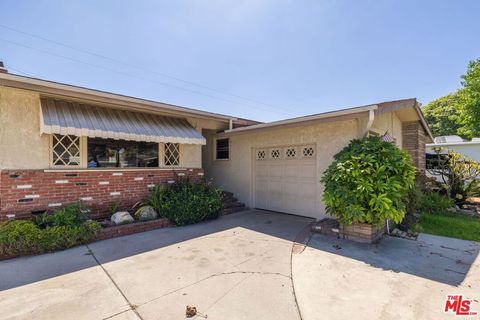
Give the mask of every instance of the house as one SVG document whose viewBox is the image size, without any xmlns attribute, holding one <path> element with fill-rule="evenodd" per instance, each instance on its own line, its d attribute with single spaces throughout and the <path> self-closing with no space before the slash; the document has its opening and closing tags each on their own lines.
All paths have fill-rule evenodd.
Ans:
<svg viewBox="0 0 480 320">
<path fill-rule="evenodd" d="M 371 134 L 384 136 L 409 152 L 420 172 L 425 170 L 425 143 L 431 140 L 431 134 L 415 99 L 393 101 L 268 123 L 264 123 L 106 92 L 0 72 L 0 219 L 14 218 L 28 218 L 33 214 L 55 209 L 80 199 L 90 206 L 95 217 L 100 217 L 118 204 L 131 205 L 146 197 L 156 184 L 172 182 L 176 176 L 188 175 L 193 179 L 212 178 L 216 184 L 233 193 L 250 207 L 320 218 L 326 215 L 321 201 L 322 187 L 319 181 L 323 172 L 332 161 L 332 157 L 352 139 Z"/>
<path fill-rule="evenodd" d="M 438 153 L 442 154 L 446 154 L 450 150 L 463 154 L 475 161 L 480 163 L 480 138 L 474 138 L 470 141 L 464 141 L 461 137 L 453 135 L 455 136 L 442 136 L 434 138 L 434 143 L 427 144 L 426 147 L 427 158 L 434 160 L 438 157 Z"/>
</svg>

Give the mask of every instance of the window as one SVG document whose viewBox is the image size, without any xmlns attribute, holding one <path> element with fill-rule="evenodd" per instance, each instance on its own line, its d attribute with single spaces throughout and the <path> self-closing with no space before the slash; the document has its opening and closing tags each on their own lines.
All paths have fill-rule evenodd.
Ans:
<svg viewBox="0 0 480 320">
<path fill-rule="evenodd" d="M 270 152 L 270 158 L 272 159 L 276 159 L 280 158 L 281 154 L 281 150 L 277 148 L 275 149 L 271 149 Z"/>
<path fill-rule="evenodd" d="M 52 162 L 54 166 L 80 166 L 80 137 L 72 135 L 64 135 L 54 134 L 52 138 Z"/>
<path fill-rule="evenodd" d="M 216 160 L 228 160 L 229 158 L 229 139 L 227 138 L 223 139 L 217 139 L 216 142 Z"/>
<path fill-rule="evenodd" d="M 296 158 L 297 156 L 296 148 L 292 147 L 293 148 L 287 148 L 285 152 L 286 159 L 287 158 Z"/>
<path fill-rule="evenodd" d="M 167 166 L 178 166 L 180 163 L 180 153 L 179 144 L 177 143 L 165 143 L 164 148 L 164 164 Z"/>
<path fill-rule="evenodd" d="M 103 167 L 158 167 L 159 163 L 158 150 L 158 144 L 156 143 L 120 140 L 97 138 L 88 138 L 88 168 Z"/>
<path fill-rule="evenodd" d="M 302 150 L 302 156 L 305 158 L 314 158 L 315 156 L 315 151 L 314 147 L 303 147 Z"/>
<path fill-rule="evenodd" d="M 266 157 L 266 151 L 264 150 L 258 150 L 257 153 L 257 160 L 264 160 Z"/>
</svg>

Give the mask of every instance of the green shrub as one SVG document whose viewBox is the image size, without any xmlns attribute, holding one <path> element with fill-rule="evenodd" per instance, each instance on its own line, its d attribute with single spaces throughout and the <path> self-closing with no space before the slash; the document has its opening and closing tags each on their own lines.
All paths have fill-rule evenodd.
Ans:
<svg viewBox="0 0 480 320">
<path fill-rule="evenodd" d="M 86 206 L 82 203 L 78 202 L 56 211 L 52 214 L 46 213 L 40 216 L 35 218 L 35 223 L 41 228 L 51 227 L 56 226 L 77 226 L 82 224 L 87 221 L 88 215 Z"/>
<path fill-rule="evenodd" d="M 161 206 L 162 202 L 163 192 L 164 188 L 160 185 L 156 185 L 150 197 L 142 203 L 140 209 L 143 207 L 148 206 L 152 207 L 157 213 L 160 217 L 163 217 L 162 212 L 161 214 L 162 208 Z"/>
<path fill-rule="evenodd" d="M 441 214 L 447 212 L 448 209 L 454 207 L 454 201 L 447 197 L 436 192 L 427 192 L 423 193 L 420 199 L 418 210 L 419 213 L 436 214 Z"/>
<path fill-rule="evenodd" d="M 415 186 L 411 188 L 410 188 L 407 193 L 405 197 L 404 201 L 406 208 L 406 213 L 410 214 L 414 214 L 418 212 L 421 206 L 423 195 L 423 193 L 419 187 Z"/>
<path fill-rule="evenodd" d="M 90 242 L 95 236 L 100 229 L 99 223 L 94 221 L 87 221 L 87 214 L 81 204 L 74 204 L 50 214 L 46 214 L 36 218 L 33 221 L 17 220 L 0 223 L 0 254 L 12 255 L 33 254 L 46 252 L 63 249 Z"/>
<path fill-rule="evenodd" d="M 334 160 L 325 172 L 321 180 L 325 187 L 323 197 L 328 213 L 337 217 L 341 223 L 348 225 L 354 223 L 367 223 L 379 226 L 388 218 L 400 224 L 405 214 L 405 205 L 403 201 L 408 190 L 413 187 L 415 176 L 415 169 L 409 155 L 391 143 L 383 141 L 377 137 L 370 137 L 362 140 L 352 140 L 348 146 L 334 156 Z"/>
<path fill-rule="evenodd" d="M 163 189 L 159 187 L 153 196 L 158 198 L 154 200 L 159 206 L 159 214 L 167 218 L 173 223 L 177 225 L 183 225 L 196 223 L 210 219 L 218 218 L 221 213 L 222 208 L 221 195 L 221 190 L 217 188 L 210 183 L 193 183 L 187 180 L 179 180 L 174 184 Z"/>
</svg>

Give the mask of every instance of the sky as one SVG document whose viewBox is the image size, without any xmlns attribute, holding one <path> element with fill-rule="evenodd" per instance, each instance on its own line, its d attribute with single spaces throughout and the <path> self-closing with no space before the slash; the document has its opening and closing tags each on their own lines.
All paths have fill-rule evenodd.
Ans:
<svg viewBox="0 0 480 320">
<path fill-rule="evenodd" d="M 423 104 L 454 91 L 460 87 L 460 78 L 470 60 L 480 57 L 480 0 L 378 0 L 374 1 L 360 0 L 189 0 L 142 1 L 102 0 L 41 1 L 1 0 L 0 5 L 0 58 L 10 72 L 55 81 L 261 121 L 271 121 L 391 100 L 415 97 Z"/>
</svg>

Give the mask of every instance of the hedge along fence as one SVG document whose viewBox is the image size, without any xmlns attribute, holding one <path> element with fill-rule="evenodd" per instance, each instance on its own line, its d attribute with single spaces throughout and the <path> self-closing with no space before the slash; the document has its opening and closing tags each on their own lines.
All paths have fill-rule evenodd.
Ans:
<svg viewBox="0 0 480 320">
<path fill-rule="evenodd" d="M 362 140 L 352 140 L 347 147 L 334 156 L 334 160 L 324 173 L 321 181 L 325 186 L 323 197 L 328 213 L 337 217 L 342 224 L 349 225 L 356 223 L 367 223 L 380 227 L 388 218 L 400 224 L 405 214 L 405 208 L 404 199 L 407 193 L 413 186 L 415 178 L 415 168 L 408 153 L 398 148 L 392 143 L 384 141 L 377 137 L 369 137 Z"/>
</svg>

